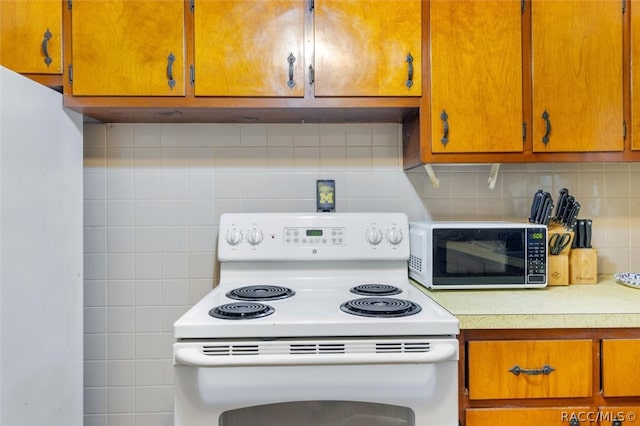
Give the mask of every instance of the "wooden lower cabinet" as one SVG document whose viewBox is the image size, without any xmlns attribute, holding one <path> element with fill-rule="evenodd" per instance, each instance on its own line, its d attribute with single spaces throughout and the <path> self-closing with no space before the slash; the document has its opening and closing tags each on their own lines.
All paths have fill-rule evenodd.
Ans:
<svg viewBox="0 0 640 426">
<path fill-rule="evenodd" d="M 470 398 L 475 400 L 488 399 L 558 398 L 563 397 L 589 397 L 592 392 L 592 352 L 591 341 L 586 339 L 572 339 L 568 340 L 524 340 L 502 341 L 474 341 L 468 343 L 468 386 Z"/>
<path fill-rule="evenodd" d="M 640 395 L 640 339 L 603 339 L 602 344 L 603 395 L 607 397 L 620 397 Z"/>
<path fill-rule="evenodd" d="M 600 426 L 617 426 L 640 425 L 640 405 L 626 405 L 624 406 L 606 406 L 600 407 L 599 415 Z"/>
<path fill-rule="evenodd" d="M 470 426 L 501 426 L 522 425 L 526 426 L 583 425 L 616 426 L 640 425 L 640 328 L 605 328 L 599 329 L 532 329 L 462 330 L 459 337 L 461 358 L 459 367 L 460 393 L 460 424 Z"/>
<path fill-rule="evenodd" d="M 594 413 L 598 411 L 590 407 L 575 407 L 551 408 L 538 407 L 534 408 L 516 408 L 494 409 L 468 409 L 466 415 L 466 426 L 540 426 L 571 425 L 572 416 L 580 423 L 573 422 L 577 425 L 592 425 L 597 424 L 595 414 L 590 422 L 587 413 Z"/>
</svg>

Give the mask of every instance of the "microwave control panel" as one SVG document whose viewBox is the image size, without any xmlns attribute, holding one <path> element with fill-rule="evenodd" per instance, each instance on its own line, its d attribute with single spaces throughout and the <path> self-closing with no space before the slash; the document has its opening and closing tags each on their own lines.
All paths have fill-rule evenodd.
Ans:
<svg viewBox="0 0 640 426">
<path fill-rule="evenodd" d="M 527 228 L 527 241 L 526 245 L 527 253 L 527 282 L 531 284 L 542 284 L 546 283 L 547 271 L 546 272 L 547 258 L 547 228 Z"/>
</svg>

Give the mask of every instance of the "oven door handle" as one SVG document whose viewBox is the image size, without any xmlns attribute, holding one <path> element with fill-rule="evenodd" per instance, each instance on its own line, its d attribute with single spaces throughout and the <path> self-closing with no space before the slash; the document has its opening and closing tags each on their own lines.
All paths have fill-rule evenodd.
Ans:
<svg viewBox="0 0 640 426">
<path fill-rule="evenodd" d="M 257 355 L 205 355 L 198 346 L 177 347 L 174 354 L 174 365 L 181 365 L 195 367 L 235 367 L 258 366 L 289 366 L 312 365 L 352 365 L 375 364 L 430 364 L 454 360 L 458 360 L 457 345 L 453 343 L 433 343 L 431 350 L 426 352 L 374 353 L 305 354 L 279 354 Z"/>
</svg>

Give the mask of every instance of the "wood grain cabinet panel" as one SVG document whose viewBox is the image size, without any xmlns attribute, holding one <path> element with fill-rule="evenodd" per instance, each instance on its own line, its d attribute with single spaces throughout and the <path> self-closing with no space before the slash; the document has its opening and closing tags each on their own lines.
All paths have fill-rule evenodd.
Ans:
<svg viewBox="0 0 640 426">
<path fill-rule="evenodd" d="M 640 425 L 640 405 L 627 405 L 625 406 L 603 406 L 599 408 L 600 416 L 600 426 L 636 426 Z"/>
<path fill-rule="evenodd" d="M 634 0 L 630 2 L 631 6 L 630 15 L 631 13 L 631 32 L 630 37 L 631 53 L 630 57 L 631 65 L 631 132 L 632 137 L 631 146 L 632 150 L 640 150 L 640 1 Z"/>
<path fill-rule="evenodd" d="M 60 0 L 0 0 L 0 63 L 7 68 L 19 73 L 34 74 L 62 74 L 62 4 Z"/>
<path fill-rule="evenodd" d="M 200 96 L 253 96 L 303 97 L 305 91 L 304 22 L 304 2 L 300 0 L 215 0 L 196 0 L 194 4 L 195 36 L 195 95 Z"/>
<path fill-rule="evenodd" d="M 521 2 L 512 0 L 480 1 L 437 0 L 430 2 L 429 33 L 429 43 L 431 55 L 431 149 L 432 153 L 519 152 L 523 151 L 523 95 Z"/>
<path fill-rule="evenodd" d="M 532 9 L 533 131 L 533 149 L 537 152 L 567 152 L 622 151 L 624 146 L 623 85 L 623 3 L 618 0 L 566 1 L 531 0 Z"/>
<path fill-rule="evenodd" d="M 184 70 L 185 50 L 185 28 L 184 4 L 183 0 L 111 0 L 107 1 L 73 0 L 72 13 L 72 95 L 153 96 L 183 96 L 185 92 L 185 74 Z"/>
<path fill-rule="evenodd" d="M 512 340 L 510 341 L 473 341 L 468 343 L 468 376 L 469 396 L 470 400 L 497 399 L 585 397 L 592 395 L 592 340 Z"/>
<path fill-rule="evenodd" d="M 583 417 L 582 421 L 578 422 L 581 426 L 598 424 L 596 418 L 595 414 L 591 417 L 595 420 L 590 422 L 587 418 L 587 413 L 597 413 L 597 410 L 589 407 L 571 407 L 553 408 L 537 407 L 535 408 L 502 408 L 480 409 L 468 409 L 466 412 L 466 426 L 547 426 L 565 426 L 570 425 L 571 417 L 574 414 L 576 419 Z"/>
<path fill-rule="evenodd" d="M 603 394 L 608 397 L 621 396 L 640 396 L 640 339 L 602 339 L 602 360 Z"/>
<path fill-rule="evenodd" d="M 315 75 L 314 90 L 315 96 L 421 96 L 422 90 L 421 0 L 315 0 L 314 11 Z"/>
</svg>

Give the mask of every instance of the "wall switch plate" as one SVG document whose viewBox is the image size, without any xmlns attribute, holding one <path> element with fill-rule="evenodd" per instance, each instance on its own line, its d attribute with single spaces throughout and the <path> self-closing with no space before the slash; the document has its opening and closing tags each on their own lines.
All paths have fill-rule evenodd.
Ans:
<svg viewBox="0 0 640 426">
<path fill-rule="evenodd" d="M 317 212 L 335 212 L 335 180 L 316 180 L 316 186 Z"/>
</svg>

